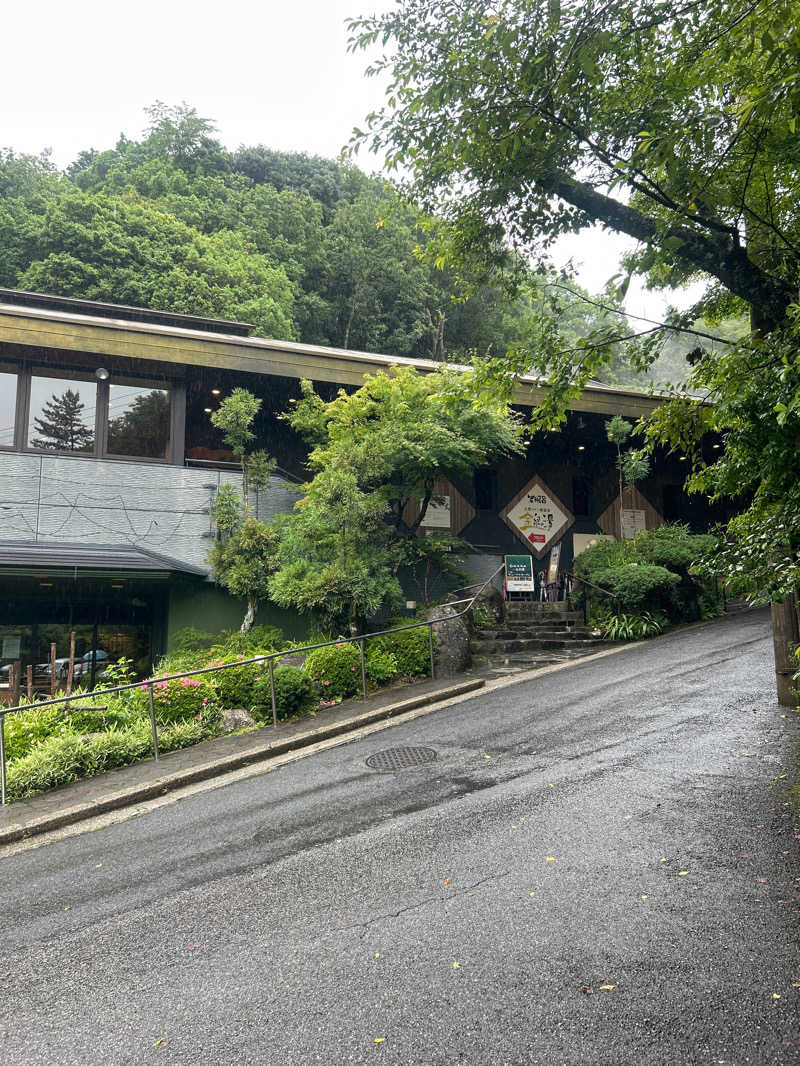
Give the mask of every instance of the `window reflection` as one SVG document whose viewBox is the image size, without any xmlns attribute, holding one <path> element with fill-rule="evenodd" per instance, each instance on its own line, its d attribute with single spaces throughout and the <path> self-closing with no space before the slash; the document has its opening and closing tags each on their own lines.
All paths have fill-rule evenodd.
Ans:
<svg viewBox="0 0 800 1066">
<path fill-rule="evenodd" d="M 91 381 L 42 374 L 34 372 L 31 379 L 31 392 L 28 443 L 30 447 L 48 450 L 85 453 L 93 450 L 95 436 L 96 384 Z"/>
<path fill-rule="evenodd" d="M 108 434 L 107 450 L 109 454 L 153 458 L 167 458 L 170 437 L 170 400 L 168 390 L 135 385 L 112 384 L 109 389 Z"/>
<path fill-rule="evenodd" d="M 15 420 L 16 414 L 17 380 L 17 374 L 2 370 L 0 374 L 0 446 L 11 447 L 14 443 Z"/>
</svg>

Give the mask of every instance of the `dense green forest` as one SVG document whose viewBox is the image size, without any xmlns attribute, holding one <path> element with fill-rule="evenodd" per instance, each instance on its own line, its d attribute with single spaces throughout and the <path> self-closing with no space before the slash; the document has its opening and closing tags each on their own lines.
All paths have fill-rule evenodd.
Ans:
<svg viewBox="0 0 800 1066">
<path fill-rule="evenodd" d="M 214 126 L 190 108 L 156 105 L 148 110 L 149 130 L 138 142 L 122 136 L 113 150 L 84 152 L 62 173 L 45 156 L 31 157 L 0 149 L 0 286 L 248 321 L 259 336 L 452 361 L 489 353 L 500 357 L 510 345 L 534 343 L 545 302 L 550 315 L 557 304 L 560 342 L 568 346 L 591 334 L 624 332 L 624 319 L 549 284 L 550 278 L 513 264 L 527 274 L 515 300 L 506 303 L 493 289 L 474 284 L 465 298 L 460 280 L 424 255 L 432 222 L 403 201 L 390 183 L 340 161 L 274 151 L 262 146 L 226 150 L 214 136 Z M 685 340 L 677 340 L 670 358 L 650 371 L 653 377 L 683 377 Z M 640 384 L 621 349 L 606 378 L 616 384 Z"/>
</svg>

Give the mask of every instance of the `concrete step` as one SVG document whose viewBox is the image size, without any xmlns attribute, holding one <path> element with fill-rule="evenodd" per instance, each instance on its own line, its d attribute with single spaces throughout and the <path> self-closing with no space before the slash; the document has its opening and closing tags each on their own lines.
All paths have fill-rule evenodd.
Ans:
<svg viewBox="0 0 800 1066">
<path fill-rule="evenodd" d="M 510 620 L 538 620 L 555 622 L 560 621 L 583 621 L 583 615 L 581 611 L 568 610 L 566 605 L 555 604 L 551 605 L 518 605 L 506 603 L 506 617 Z"/>
<path fill-rule="evenodd" d="M 473 648 L 476 654 L 490 655 L 509 652 L 559 651 L 574 648 L 593 648 L 608 643 L 601 638 L 586 636 L 571 638 L 529 638 L 482 640 L 473 642 Z"/>
</svg>

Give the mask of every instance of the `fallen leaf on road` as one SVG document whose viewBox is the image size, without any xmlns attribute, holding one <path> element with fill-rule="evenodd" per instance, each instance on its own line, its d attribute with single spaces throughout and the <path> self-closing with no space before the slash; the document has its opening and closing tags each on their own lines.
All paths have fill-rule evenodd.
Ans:
<svg viewBox="0 0 800 1066">
<path fill-rule="evenodd" d="M 757 878 L 756 879 L 757 883 L 762 884 L 766 884 L 767 882 L 765 878 L 759 877 Z"/>
<path fill-rule="evenodd" d="M 792 985 L 793 988 L 800 988 L 800 982 L 793 982 Z"/>
<path fill-rule="evenodd" d="M 781 994 L 775 993 L 773 993 L 772 996 L 773 999 L 779 999 L 781 998 Z"/>
<path fill-rule="evenodd" d="M 626 815 L 625 817 L 624 815 L 624 820 L 631 820 L 633 816 L 631 815 Z"/>
<path fill-rule="evenodd" d="M 460 968 L 460 964 L 458 961 L 454 961 L 453 964 L 453 968 L 455 969 Z"/>
<path fill-rule="evenodd" d="M 170 1040 L 165 1038 L 160 1038 L 152 1045 L 155 1047 L 164 1047 L 170 1045 Z"/>
<path fill-rule="evenodd" d="M 581 986 L 580 991 L 583 994 L 587 996 L 593 994 L 593 989 L 591 986 L 587 986 L 583 985 L 585 986 Z"/>
<path fill-rule="evenodd" d="M 555 861 L 555 857 L 549 856 L 547 856 L 546 859 L 547 862 L 553 862 Z"/>
<path fill-rule="evenodd" d="M 684 870 L 680 871 L 679 871 L 677 876 L 684 876 L 688 875 L 688 871 Z"/>
<path fill-rule="evenodd" d="M 378 1044 L 384 1042 L 386 1038 L 382 1037 L 378 1038 L 374 1038 L 374 1043 Z"/>
<path fill-rule="evenodd" d="M 376 952 L 375 954 L 375 958 L 379 958 L 381 957 L 380 953 Z"/>
<path fill-rule="evenodd" d="M 449 885 L 451 881 L 451 879 L 450 877 L 446 877 L 443 882 L 445 885 Z"/>
<path fill-rule="evenodd" d="M 72 905 L 68 905 L 64 907 L 64 910 L 67 911 L 72 909 Z"/>
<path fill-rule="evenodd" d="M 602 990 L 613 990 L 616 986 L 613 984 L 603 984 L 598 987 Z"/>
<path fill-rule="evenodd" d="M 640 896 L 642 900 L 645 900 L 649 897 L 645 894 L 644 894 Z"/>
</svg>

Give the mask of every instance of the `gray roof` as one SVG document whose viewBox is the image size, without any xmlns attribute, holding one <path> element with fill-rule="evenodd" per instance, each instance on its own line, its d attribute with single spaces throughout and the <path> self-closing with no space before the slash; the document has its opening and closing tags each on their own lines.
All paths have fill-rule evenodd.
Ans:
<svg viewBox="0 0 800 1066">
<path fill-rule="evenodd" d="M 37 543 L 31 542 L 0 541 L 0 567 L 37 568 L 56 570 L 77 568 L 81 570 L 140 571 L 159 573 L 180 572 L 206 576 L 207 571 L 175 559 L 132 546 L 71 544 L 64 542 Z"/>
</svg>

